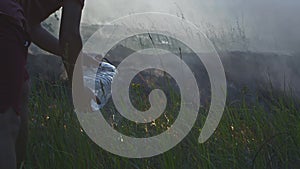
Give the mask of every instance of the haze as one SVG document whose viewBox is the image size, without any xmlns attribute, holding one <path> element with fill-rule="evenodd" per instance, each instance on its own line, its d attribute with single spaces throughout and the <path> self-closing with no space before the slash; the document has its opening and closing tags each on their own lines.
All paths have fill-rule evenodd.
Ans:
<svg viewBox="0 0 300 169">
<path fill-rule="evenodd" d="M 101 24 L 106 23 L 118 18 L 129 14 L 145 12 L 160 12 L 172 14 L 180 16 L 184 15 L 185 18 L 199 26 L 209 23 L 218 28 L 227 28 L 239 21 L 240 23 L 245 29 L 246 34 L 251 41 L 251 49 L 259 51 L 273 51 L 293 53 L 296 52 L 300 52 L 299 45 L 300 47 L 300 17 L 300 0 L 214 0 L 186 0 L 182 1 L 178 0 L 113 0 L 106 1 L 100 0 L 86 0 L 86 4 L 83 16 L 83 22 L 90 24 Z"/>
</svg>

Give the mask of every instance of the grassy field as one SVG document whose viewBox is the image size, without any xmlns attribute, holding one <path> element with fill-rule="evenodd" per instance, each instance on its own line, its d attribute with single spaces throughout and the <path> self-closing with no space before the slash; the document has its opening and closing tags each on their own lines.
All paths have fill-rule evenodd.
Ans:
<svg viewBox="0 0 300 169">
<path fill-rule="evenodd" d="M 120 157 L 109 153 L 99 147 L 91 141 L 81 128 L 68 98 L 69 94 L 69 89 L 61 84 L 52 84 L 45 82 L 41 82 L 33 86 L 33 92 L 30 98 L 30 135 L 27 155 L 27 159 L 25 163 L 25 168 L 30 169 L 130 169 L 229 169 L 245 169 L 250 168 L 263 169 L 267 168 L 274 169 L 295 169 L 300 167 L 300 117 L 299 102 L 291 98 L 287 93 L 275 94 L 271 91 L 264 94 L 264 98 L 257 93 L 257 101 L 253 103 L 248 103 L 242 92 L 239 101 L 227 103 L 226 109 L 220 124 L 213 136 L 205 144 L 198 144 L 198 139 L 202 125 L 205 120 L 207 112 L 207 106 L 201 108 L 196 124 L 193 129 L 183 141 L 171 150 L 161 155 L 155 157 L 143 159 L 129 159 Z M 116 122 L 108 113 L 106 118 L 117 130 L 127 134 L 134 133 L 151 135 L 164 130 L 174 122 L 175 114 L 175 110 L 179 108 L 175 106 L 170 108 L 165 115 L 153 124 L 135 127 L 136 124 L 125 121 L 120 117 Z M 141 109 L 149 106 L 145 100 L 144 95 L 136 99 L 135 105 Z M 137 93 L 142 90 L 142 86 L 135 84 L 132 89 Z M 179 100 L 175 92 L 173 93 L 174 105 Z"/>
</svg>

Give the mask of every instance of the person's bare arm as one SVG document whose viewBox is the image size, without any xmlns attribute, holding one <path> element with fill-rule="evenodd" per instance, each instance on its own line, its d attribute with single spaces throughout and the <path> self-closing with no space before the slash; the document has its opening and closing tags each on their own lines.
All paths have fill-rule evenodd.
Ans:
<svg viewBox="0 0 300 169">
<path fill-rule="evenodd" d="M 31 37 L 32 42 L 42 49 L 53 54 L 60 56 L 62 56 L 62 52 L 61 52 L 59 44 L 59 40 L 54 36 L 42 27 L 41 24 L 34 24 L 36 25 L 31 25 L 31 28 L 29 32 Z"/>
<path fill-rule="evenodd" d="M 80 34 L 80 23 L 81 17 L 82 7 L 79 1 L 69 0 L 64 0 L 62 15 L 61 23 L 60 27 L 59 40 L 41 26 L 40 23 L 32 23 L 28 26 L 30 27 L 29 32 L 33 43 L 34 43 L 41 48 L 49 52 L 62 57 L 65 63 L 69 77 L 70 79 L 72 76 L 73 66 L 75 63 L 79 53 L 82 47 L 82 42 Z"/>
<path fill-rule="evenodd" d="M 60 28 L 59 39 L 57 39 L 38 24 L 32 25 L 30 32 L 31 37 L 33 42 L 43 49 L 57 55 L 62 56 L 68 75 L 69 80 L 72 80 L 73 76 L 74 67 L 77 59 L 82 48 L 82 42 L 80 34 L 80 23 L 81 17 L 82 7 L 79 1 L 69 0 L 64 0 L 61 23 Z M 74 96 L 74 103 L 78 103 L 81 105 L 76 107 L 85 108 L 91 111 L 90 99 L 81 99 L 86 98 L 95 99 L 96 98 L 93 92 L 88 89 L 84 86 L 83 77 L 82 67 L 80 65 L 79 68 L 76 72 L 76 82 L 74 86 L 74 90 L 82 92 L 78 96 Z M 82 65 L 82 60 L 79 60 L 77 64 Z M 86 111 L 85 109 L 81 111 Z M 91 61 L 89 62 L 95 62 Z"/>
<path fill-rule="evenodd" d="M 62 17 L 59 36 L 59 42 L 61 49 L 66 68 L 70 79 L 71 77 L 72 79 L 73 68 L 74 70 L 74 65 L 78 56 L 78 55 L 82 48 L 82 42 L 80 34 L 80 24 L 82 7 L 79 1 L 69 0 L 64 0 L 64 4 L 62 13 Z"/>
</svg>

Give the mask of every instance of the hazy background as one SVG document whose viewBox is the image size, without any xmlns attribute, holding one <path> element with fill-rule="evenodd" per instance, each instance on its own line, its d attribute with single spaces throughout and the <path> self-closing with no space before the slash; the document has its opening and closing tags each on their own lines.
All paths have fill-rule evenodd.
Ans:
<svg viewBox="0 0 300 169">
<path fill-rule="evenodd" d="M 199 26 L 202 30 L 209 29 L 220 31 L 230 31 L 237 23 L 243 28 L 250 43 L 249 45 L 249 49 L 255 51 L 259 51 L 291 53 L 300 52 L 299 46 L 300 46 L 300 0 L 183 0 L 106 0 L 86 0 L 82 21 L 87 24 L 103 24 L 118 18 L 129 14 L 145 12 L 161 12 L 182 16 Z"/>
<path fill-rule="evenodd" d="M 299 67 L 300 63 L 300 0 L 185 0 L 183 1 L 175 0 L 86 0 L 86 4 L 83 10 L 81 33 L 84 42 L 102 25 L 124 16 L 136 13 L 149 12 L 158 12 L 167 13 L 183 17 L 198 26 L 210 39 L 218 50 L 221 58 L 224 65 L 231 93 L 240 89 L 245 85 L 252 87 L 255 91 L 257 85 L 265 84 L 271 82 L 274 88 L 282 90 L 286 88 L 291 88 L 295 91 L 296 95 L 300 97 L 300 71 Z M 40 57 L 31 56 L 32 72 L 45 76 L 57 72 L 54 79 L 59 79 L 64 69 L 62 62 L 58 59 L 52 61 L 47 55 L 32 44 L 30 51 L 33 55 L 37 55 L 41 54 Z M 54 15 L 44 23 L 49 30 L 57 36 L 59 31 L 60 11 L 56 12 L 58 19 L 55 19 Z M 117 48 L 113 56 L 119 59 L 125 54 L 133 48 Z M 190 63 L 198 63 L 191 59 Z M 45 73 L 39 73 L 45 71 Z"/>
</svg>

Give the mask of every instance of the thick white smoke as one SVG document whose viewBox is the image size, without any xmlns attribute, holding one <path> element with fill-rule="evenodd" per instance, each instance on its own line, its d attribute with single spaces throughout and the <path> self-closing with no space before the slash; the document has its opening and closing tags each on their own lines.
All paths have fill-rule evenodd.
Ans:
<svg viewBox="0 0 300 169">
<path fill-rule="evenodd" d="M 83 22 L 90 24 L 100 24 L 105 23 L 129 14 L 144 12 L 164 12 L 180 16 L 184 15 L 185 18 L 200 26 L 208 23 L 213 25 L 217 28 L 229 29 L 230 25 L 234 25 L 238 20 L 243 28 L 247 36 L 252 43 L 250 48 L 260 51 L 266 51 L 299 52 L 298 47 L 300 43 L 300 18 L 300 0 L 250 0 L 183 0 L 126 0 L 86 0 L 86 4 L 83 16 Z"/>
</svg>

